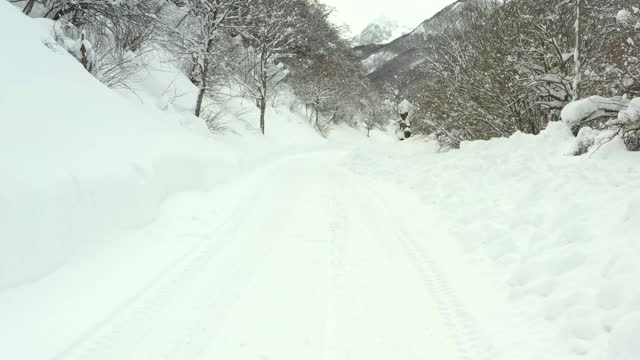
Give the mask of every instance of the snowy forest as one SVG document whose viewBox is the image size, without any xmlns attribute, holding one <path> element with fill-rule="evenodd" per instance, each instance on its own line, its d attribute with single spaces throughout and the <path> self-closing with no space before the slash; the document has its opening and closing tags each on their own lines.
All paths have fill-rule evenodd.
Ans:
<svg viewBox="0 0 640 360">
<path fill-rule="evenodd" d="M 563 120 L 569 123 L 574 131 L 584 142 L 584 149 L 621 134 L 630 150 L 640 150 L 638 104 L 629 104 L 640 90 L 638 47 L 640 43 L 640 3 L 620 0 L 513 0 L 509 1 L 467 1 L 462 4 L 454 21 L 443 23 L 439 33 L 429 36 L 425 60 L 412 75 L 418 77 L 408 92 L 413 94 L 422 111 L 424 132 L 436 134 L 441 142 L 455 147 L 462 141 L 508 136 L 518 131 L 537 135 L 549 122 Z M 571 102 L 576 102 L 564 113 L 560 112 Z"/>
</svg>

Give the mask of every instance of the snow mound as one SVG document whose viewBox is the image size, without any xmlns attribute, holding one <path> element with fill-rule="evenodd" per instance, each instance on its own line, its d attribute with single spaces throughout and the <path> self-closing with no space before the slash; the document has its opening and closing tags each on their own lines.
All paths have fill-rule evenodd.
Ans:
<svg viewBox="0 0 640 360">
<path fill-rule="evenodd" d="M 450 273 L 456 274 L 460 272 L 454 261 L 476 265 L 479 274 L 460 274 L 462 285 L 456 290 L 464 295 L 465 306 L 475 310 L 472 314 L 499 349 L 505 349 L 504 359 L 521 358 L 523 354 L 545 354 L 544 359 L 569 359 L 640 360 L 639 330 L 640 292 L 637 285 L 640 274 L 640 252 L 636 230 L 640 217 L 640 190 L 634 180 L 640 177 L 639 154 L 626 151 L 620 138 L 605 144 L 593 156 L 583 157 L 569 156 L 576 140 L 566 122 L 553 122 L 538 136 L 517 133 L 508 138 L 462 143 L 461 150 L 437 153 L 437 144 L 420 144 L 416 142 L 361 147 L 350 156 L 349 163 L 353 171 L 412 190 L 414 196 L 446 216 L 448 229 L 467 256 L 461 259 L 442 259 L 444 263 L 451 262 Z M 525 317 L 529 325 L 526 329 L 509 325 L 511 319 Z M 489 284 L 502 284 L 493 294 L 486 294 Z M 517 315 L 505 313 L 506 308 L 516 309 Z"/>
<path fill-rule="evenodd" d="M 620 323 L 613 332 L 609 344 L 609 360 L 635 360 L 640 359 L 640 312 L 637 312 L 620 321 Z"/>
<path fill-rule="evenodd" d="M 528 154 L 534 152 L 541 152 L 549 154 L 568 154 L 570 149 L 574 146 L 575 138 L 567 124 L 560 122 L 553 122 L 548 124 L 547 128 L 538 135 L 527 134 L 518 132 L 507 138 L 497 138 L 487 141 L 465 141 L 460 144 L 460 149 L 470 153 L 489 153 L 494 154 L 498 152 L 514 154 Z"/>
</svg>

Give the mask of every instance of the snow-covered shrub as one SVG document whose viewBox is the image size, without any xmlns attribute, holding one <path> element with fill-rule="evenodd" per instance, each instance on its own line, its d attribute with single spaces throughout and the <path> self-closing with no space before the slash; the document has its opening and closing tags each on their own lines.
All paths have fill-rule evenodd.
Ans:
<svg viewBox="0 0 640 360">
<path fill-rule="evenodd" d="M 570 103 L 562 111 L 562 120 L 570 126 L 573 131 L 577 133 L 577 146 L 575 154 L 580 155 L 598 148 L 619 136 L 623 139 L 628 150 L 635 151 L 640 151 L 640 98 L 636 98 L 630 101 L 621 97 L 607 98 L 596 96 Z"/>
<path fill-rule="evenodd" d="M 612 120 L 607 123 L 607 126 L 618 129 L 618 131 L 623 139 L 628 150 L 635 151 L 640 151 L 640 98 L 634 98 L 626 109 L 620 112 L 617 119 Z"/>
<path fill-rule="evenodd" d="M 628 101 L 621 97 L 617 97 L 607 98 L 599 96 L 594 96 L 569 103 L 561 110 L 561 117 L 562 121 L 568 124 L 573 131 L 577 134 L 580 129 L 585 126 L 600 128 L 611 119 L 617 117 L 618 113 L 626 108 Z"/>
<path fill-rule="evenodd" d="M 611 129 L 597 130 L 587 126 L 580 129 L 576 139 L 576 148 L 573 155 L 582 155 L 598 149 L 605 144 L 611 141 L 617 136 L 618 132 L 616 129 Z"/>
<path fill-rule="evenodd" d="M 56 22 L 54 25 L 54 34 L 56 42 L 79 61 L 87 71 L 94 73 L 96 66 L 96 56 L 94 50 L 93 44 L 89 41 L 85 31 L 79 31 L 69 23 Z"/>
<path fill-rule="evenodd" d="M 163 5 L 163 1 L 155 0 L 139 0 L 131 1 L 109 0 L 105 1 L 85 0 L 47 0 L 41 2 L 44 7 L 41 16 L 57 21 L 55 35 L 58 43 L 85 65 L 86 69 L 109 87 L 127 87 L 127 81 L 144 67 L 144 55 L 147 49 L 147 41 L 161 34 L 156 15 Z"/>
<path fill-rule="evenodd" d="M 228 129 L 226 125 L 223 120 L 223 114 L 221 110 L 212 111 L 208 110 L 208 111 L 203 112 L 202 116 L 210 132 L 216 134 L 220 134 L 226 132 Z"/>
</svg>

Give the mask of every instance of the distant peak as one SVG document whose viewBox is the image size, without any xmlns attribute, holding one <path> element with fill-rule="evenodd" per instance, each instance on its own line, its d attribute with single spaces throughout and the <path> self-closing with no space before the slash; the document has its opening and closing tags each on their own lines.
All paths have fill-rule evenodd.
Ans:
<svg viewBox="0 0 640 360">
<path fill-rule="evenodd" d="M 367 25 L 362 32 L 353 39 L 354 45 L 361 45 L 380 44 L 387 43 L 407 33 L 411 32 L 413 28 L 407 25 L 401 25 L 399 21 L 384 15 L 381 15 L 376 18 Z"/>
</svg>

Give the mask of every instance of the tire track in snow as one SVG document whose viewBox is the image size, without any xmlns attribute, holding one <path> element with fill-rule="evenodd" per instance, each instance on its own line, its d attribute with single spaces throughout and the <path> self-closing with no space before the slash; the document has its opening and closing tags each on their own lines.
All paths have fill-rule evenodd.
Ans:
<svg viewBox="0 0 640 360">
<path fill-rule="evenodd" d="M 348 359 L 348 345 L 350 336 L 348 329 L 345 325 L 345 305 L 343 300 L 346 296 L 345 282 L 345 260 L 343 239 L 340 238 L 340 234 L 345 232 L 346 228 L 346 222 L 343 215 L 345 214 L 344 206 L 341 202 L 336 188 L 332 187 L 328 202 L 328 209 L 330 209 L 332 216 L 329 223 L 330 235 L 328 239 L 328 252 L 329 256 L 328 263 L 329 302 L 327 306 L 326 332 L 325 359 L 339 360 L 340 359 Z"/>
<path fill-rule="evenodd" d="M 428 253 L 401 229 L 401 239 L 414 265 L 420 273 L 425 286 L 434 299 L 447 327 L 452 333 L 460 359 L 487 360 L 494 360 L 498 358 L 489 343 L 481 336 L 476 328 L 473 320 L 462 306 L 457 297 L 442 275 L 441 271 Z"/>
<path fill-rule="evenodd" d="M 419 273 L 425 288 L 434 300 L 437 310 L 454 341 L 459 360 L 496 360 L 500 358 L 492 345 L 480 332 L 475 325 L 475 321 L 468 313 L 458 299 L 457 295 L 448 283 L 440 268 L 427 250 L 406 231 L 406 225 L 395 213 L 389 213 L 392 223 L 396 224 L 397 235 L 413 265 Z M 377 202 L 381 209 L 388 209 L 395 208 L 383 202 L 385 196 L 375 190 L 372 186 L 368 185 L 360 187 L 369 193 L 368 197 Z"/>
<path fill-rule="evenodd" d="M 152 319 L 157 318 L 167 304 L 174 300 L 180 293 L 174 290 L 181 287 L 192 273 L 203 266 L 219 252 L 227 244 L 218 242 L 212 246 L 204 239 L 193 249 L 182 256 L 163 271 L 147 286 L 143 288 L 79 338 L 63 351 L 53 358 L 53 360 L 96 359 L 96 353 L 107 351 L 104 358 L 108 358 L 109 349 L 116 351 L 127 349 L 132 350 L 138 344 L 150 333 L 154 323 Z M 228 222 L 219 227 L 229 226 Z"/>
<path fill-rule="evenodd" d="M 199 311 L 192 313 L 192 317 L 184 318 L 180 306 L 185 305 L 202 310 L 215 310 L 217 314 L 222 314 L 225 307 L 229 307 L 239 295 L 258 265 L 259 261 L 244 269 L 242 265 L 232 266 L 234 276 L 229 276 L 230 268 L 221 268 L 213 262 L 225 251 L 241 251 L 233 248 L 243 244 L 235 244 L 230 237 L 238 232 L 248 217 L 257 211 L 252 205 L 251 201 L 255 201 L 255 195 L 260 193 L 259 187 L 255 187 L 246 198 L 221 224 L 201 235 L 202 239 L 190 249 L 166 267 L 148 284 L 114 310 L 100 322 L 89 329 L 65 349 L 51 359 L 54 360 L 99 359 L 107 360 L 133 358 L 139 359 L 152 358 L 183 358 L 179 353 L 186 347 L 192 349 L 193 354 L 189 358 L 197 358 L 212 339 L 200 335 L 208 333 L 205 329 L 212 324 L 204 324 L 202 315 Z M 204 270 L 211 266 L 216 270 L 226 272 L 226 276 L 218 277 L 219 282 L 213 283 L 207 287 L 198 286 L 199 274 L 212 273 Z M 161 337 L 172 343 L 148 342 L 151 346 L 146 349 L 141 349 L 141 345 L 152 336 Z M 168 353 L 152 356 L 138 352 L 143 351 L 158 352 L 159 349 L 153 349 L 153 344 L 161 344 Z M 169 320 L 172 316 L 187 327 L 182 329 L 174 328 L 175 321 L 158 322 L 159 319 Z M 227 237 L 223 240 L 214 240 L 218 233 Z M 184 300 L 188 295 L 192 295 L 189 302 Z M 265 256 L 256 256 L 257 261 Z M 207 290 L 204 294 L 197 290 Z M 161 326 L 170 325 L 170 329 Z M 213 317 L 210 313 L 206 318 Z M 182 337 L 176 334 L 187 335 Z M 175 354 L 170 357 L 166 354 Z"/>
</svg>

